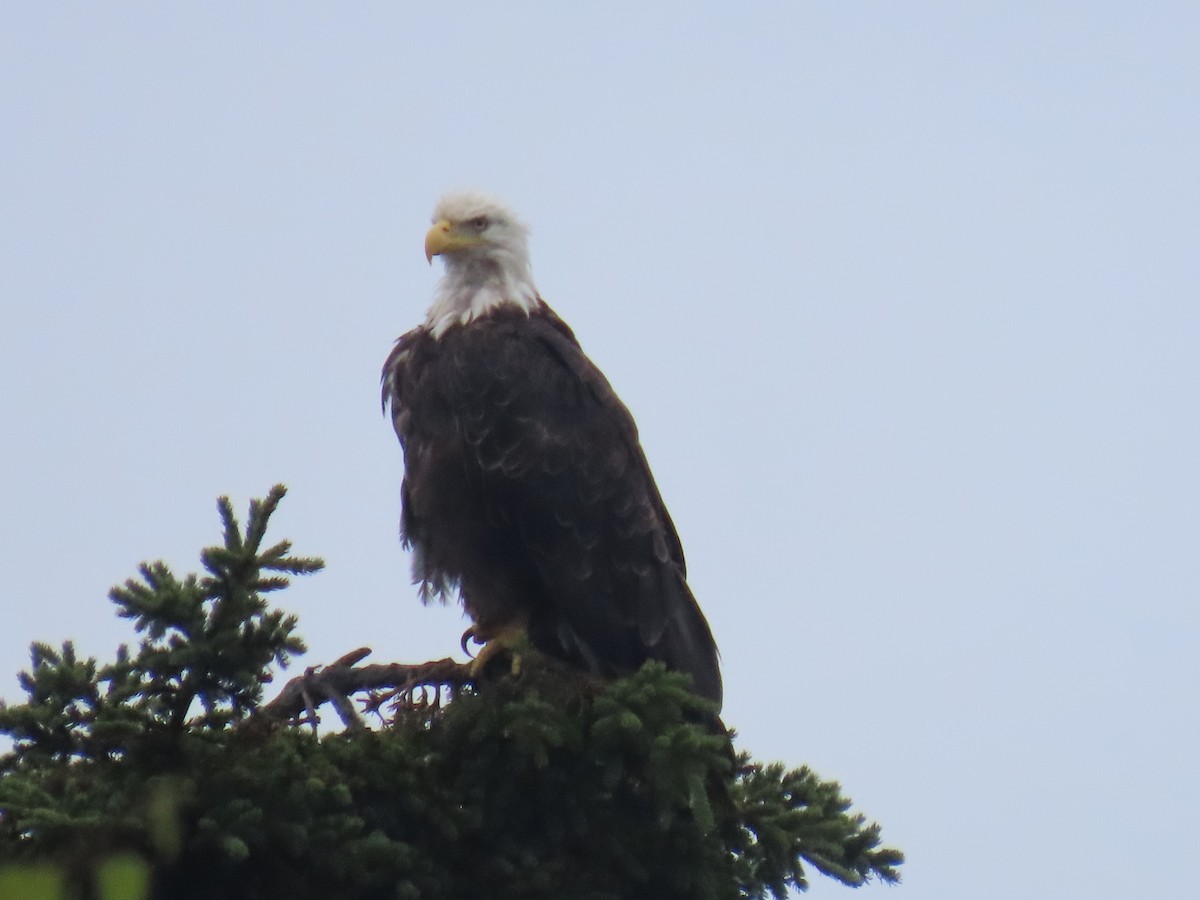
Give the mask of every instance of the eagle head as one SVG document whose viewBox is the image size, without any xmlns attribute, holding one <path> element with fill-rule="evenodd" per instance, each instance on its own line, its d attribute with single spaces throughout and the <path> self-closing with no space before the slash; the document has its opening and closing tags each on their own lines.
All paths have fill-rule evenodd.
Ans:
<svg viewBox="0 0 1200 900">
<path fill-rule="evenodd" d="M 540 301 L 532 277 L 528 248 L 528 229 L 511 211 L 493 198 L 474 192 L 456 192 L 444 196 L 435 207 L 432 226 L 426 234 L 424 249 L 428 261 L 439 255 L 445 264 L 445 274 L 438 286 L 426 324 L 437 337 L 453 324 L 463 324 L 501 304 L 513 304 L 530 313 Z"/>
</svg>

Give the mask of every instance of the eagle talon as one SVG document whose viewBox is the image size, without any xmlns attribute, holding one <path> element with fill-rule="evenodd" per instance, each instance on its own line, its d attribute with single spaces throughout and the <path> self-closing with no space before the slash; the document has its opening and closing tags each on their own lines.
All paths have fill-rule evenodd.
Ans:
<svg viewBox="0 0 1200 900">
<path fill-rule="evenodd" d="M 463 632 L 460 643 L 461 648 L 466 655 L 473 660 L 478 656 L 470 650 L 468 646 L 472 641 L 482 647 L 486 646 L 484 641 L 479 636 L 476 628 L 473 624 Z"/>
<path fill-rule="evenodd" d="M 481 627 L 477 622 L 471 624 L 462 635 L 461 645 L 464 651 L 472 659 L 468 666 L 472 677 L 478 679 L 490 671 L 494 674 L 502 674 L 502 669 L 515 678 L 521 675 L 524 652 L 531 649 L 525 620 L 521 618 L 498 626 Z M 507 657 L 506 665 L 492 665 L 498 657 Z M 472 642 L 478 645 L 477 651 L 472 653 L 467 645 Z"/>
<path fill-rule="evenodd" d="M 507 674 L 515 678 L 520 676 L 522 668 L 522 656 L 518 647 L 507 641 L 494 639 L 483 644 L 478 654 L 474 657 L 469 665 L 469 669 L 472 677 L 478 679 L 484 675 L 497 656 L 506 653 L 510 656 Z"/>
</svg>

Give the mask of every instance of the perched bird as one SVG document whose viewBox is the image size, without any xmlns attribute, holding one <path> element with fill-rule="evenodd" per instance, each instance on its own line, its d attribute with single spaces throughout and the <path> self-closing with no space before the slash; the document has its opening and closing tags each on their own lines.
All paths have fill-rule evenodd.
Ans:
<svg viewBox="0 0 1200 900">
<path fill-rule="evenodd" d="M 527 640 L 536 650 L 606 677 L 630 673 L 650 659 L 691 675 L 695 692 L 720 704 L 722 692 L 717 650 L 709 627 L 688 586 L 681 543 L 649 469 L 632 416 L 597 367 L 584 354 L 569 327 L 543 302 L 533 281 L 527 247 L 527 228 L 506 208 L 483 194 L 453 193 L 438 202 L 424 245 L 428 261 L 441 255 L 445 268 L 424 323 L 398 339 L 382 370 L 383 402 L 389 408 L 404 454 L 401 536 L 413 553 L 413 576 L 424 600 L 447 599 L 457 590 L 473 623 L 467 635 L 491 648 Z"/>
</svg>

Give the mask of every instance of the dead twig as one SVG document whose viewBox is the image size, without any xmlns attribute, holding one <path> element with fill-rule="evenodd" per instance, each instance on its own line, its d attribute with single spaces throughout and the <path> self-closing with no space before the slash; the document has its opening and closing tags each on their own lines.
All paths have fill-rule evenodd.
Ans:
<svg viewBox="0 0 1200 900">
<path fill-rule="evenodd" d="M 332 704 L 346 728 L 366 727 L 350 699 L 357 692 L 370 692 L 365 708 L 376 713 L 386 702 L 393 701 L 401 708 L 439 705 L 442 688 L 448 688 L 452 694 L 464 685 L 472 682 L 469 664 L 460 663 L 449 658 L 417 664 L 388 664 L 356 665 L 371 652 L 368 648 L 360 648 L 323 667 L 311 667 L 287 683 L 276 697 L 262 708 L 258 715 L 278 722 L 296 719 L 315 728 L 319 721 L 318 708 L 327 702 Z"/>
</svg>

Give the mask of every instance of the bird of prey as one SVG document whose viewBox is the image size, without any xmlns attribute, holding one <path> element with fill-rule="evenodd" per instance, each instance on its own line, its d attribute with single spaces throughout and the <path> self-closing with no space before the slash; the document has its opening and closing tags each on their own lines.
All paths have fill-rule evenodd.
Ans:
<svg viewBox="0 0 1200 900">
<path fill-rule="evenodd" d="M 440 255 L 446 268 L 424 322 L 398 339 L 383 368 L 382 387 L 404 455 L 401 536 L 413 554 L 413 576 L 423 600 L 449 599 L 457 592 L 473 623 L 467 633 L 487 648 L 525 640 L 537 650 L 585 670 L 609 677 L 630 673 L 651 659 L 691 676 L 694 691 L 720 705 L 722 688 L 717 649 L 707 622 L 687 585 L 684 552 L 640 445 L 635 422 L 602 373 L 583 352 L 572 331 L 541 298 L 532 277 L 525 226 L 502 204 L 477 193 L 453 193 L 440 200 L 424 242 L 427 259 Z"/>
</svg>

